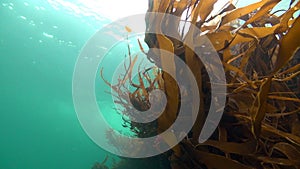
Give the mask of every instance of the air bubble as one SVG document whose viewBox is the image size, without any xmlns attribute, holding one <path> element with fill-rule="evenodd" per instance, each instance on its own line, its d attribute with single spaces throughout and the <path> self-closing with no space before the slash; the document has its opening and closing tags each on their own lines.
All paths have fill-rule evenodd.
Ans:
<svg viewBox="0 0 300 169">
<path fill-rule="evenodd" d="M 28 19 L 24 16 L 20 16 L 21 19 L 26 20 Z"/>
<path fill-rule="evenodd" d="M 43 32 L 43 35 L 48 38 L 53 38 L 54 36 L 45 32 Z"/>
</svg>

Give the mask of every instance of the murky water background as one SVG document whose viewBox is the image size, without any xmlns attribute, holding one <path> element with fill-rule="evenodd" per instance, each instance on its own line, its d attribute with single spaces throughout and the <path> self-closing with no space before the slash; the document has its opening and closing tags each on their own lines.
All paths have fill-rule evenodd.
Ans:
<svg viewBox="0 0 300 169">
<path fill-rule="evenodd" d="M 51 1 L 33 1 L 27 2 L 21 1 L 0 1 L 0 46 L 0 140 L 0 169 L 18 169 L 22 168 L 31 169 L 77 169 L 90 168 L 94 162 L 103 160 L 106 153 L 102 150 L 89 139 L 82 129 L 78 121 L 73 107 L 72 98 L 72 76 L 75 63 L 81 49 L 87 40 L 101 27 L 110 21 L 94 13 L 88 13 L 82 14 Z"/>
</svg>

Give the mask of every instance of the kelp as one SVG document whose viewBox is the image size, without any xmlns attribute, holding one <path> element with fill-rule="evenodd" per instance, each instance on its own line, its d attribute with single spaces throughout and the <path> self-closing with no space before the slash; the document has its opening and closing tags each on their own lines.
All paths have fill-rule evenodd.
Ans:
<svg viewBox="0 0 300 169">
<path fill-rule="evenodd" d="M 201 104 L 194 128 L 182 141 L 165 155 L 169 160 L 171 169 L 207 169 L 247 168 L 276 169 L 291 169 L 300 167 L 300 103 L 299 95 L 300 84 L 299 79 L 300 69 L 300 18 L 294 14 L 299 10 L 299 0 L 292 0 L 288 10 L 277 16 L 272 13 L 272 9 L 283 0 L 263 0 L 238 9 L 231 1 L 216 14 L 212 14 L 213 7 L 217 0 L 206 1 L 202 0 L 169 0 L 163 1 L 149 0 L 148 12 L 159 12 L 175 15 L 185 19 L 176 22 L 192 23 L 204 32 L 196 32 L 190 27 L 181 28 L 179 23 L 169 22 L 164 17 L 154 19 L 146 18 L 147 29 L 155 30 L 157 34 L 145 32 L 145 41 L 150 48 L 159 48 L 180 56 L 189 67 L 197 80 Z M 132 119 L 125 119 L 124 126 L 128 127 L 140 137 L 146 137 L 155 135 L 165 130 L 173 123 L 177 116 L 180 102 L 179 88 L 174 79 L 168 74 L 158 69 L 152 70 L 153 76 L 148 76 L 149 70 L 145 70 L 138 74 L 138 84 L 133 83 L 131 77 L 132 67 L 138 64 L 132 58 L 125 77 L 120 80 L 117 86 L 110 85 L 115 92 L 116 102 L 124 108 L 122 114 L 126 116 L 135 111 L 137 107 L 141 110 L 147 110 L 150 106 L 148 97 L 150 90 L 157 89 L 163 90 L 166 94 L 168 102 L 163 114 L 154 122 L 147 124 L 134 123 Z M 193 51 L 200 48 L 202 36 L 207 36 L 218 53 L 223 65 L 226 75 L 227 100 L 222 120 L 213 135 L 205 143 L 198 143 L 198 138 L 209 108 L 210 98 L 210 81 L 202 63 Z M 172 58 L 158 54 L 154 57 L 143 49 L 139 41 L 142 52 L 148 54 L 148 58 L 156 64 L 160 64 L 163 68 L 168 65 L 174 73 L 179 70 Z M 194 49 L 190 49 L 172 38 L 162 35 L 162 29 L 173 31 L 181 40 L 193 42 Z M 131 85 L 136 89 L 132 92 L 128 90 L 124 84 L 124 80 L 129 80 Z M 148 86 L 144 84 L 142 79 L 148 80 Z M 188 29 L 187 33 L 183 33 L 184 29 Z M 128 93 L 130 99 L 125 100 Z M 134 107 L 130 106 L 129 102 L 133 103 Z M 130 27 L 125 30 L 131 31 Z M 148 118 L 151 114 L 144 117 Z M 162 138 L 167 140 L 171 138 Z"/>
<path fill-rule="evenodd" d="M 100 163 L 97 162 L 93 165 L 92 169 L 110 169 L 105 165 L 106 161 L 107 163 L 108 157 L 107 155 L 104 160 Z"/>
</svg>

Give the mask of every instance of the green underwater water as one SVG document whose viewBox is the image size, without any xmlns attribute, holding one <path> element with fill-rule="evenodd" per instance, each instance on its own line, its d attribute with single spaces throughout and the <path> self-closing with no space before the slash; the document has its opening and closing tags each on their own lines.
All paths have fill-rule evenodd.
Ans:
<svg viewBox="0 0 300 169">
<path fill-rule="evenodd" d="M 10 1 L 0 0 L 0 50 L 0 169 L 79 169 L 90 168 L 97 161 L 102 161 L 108 153 L 103 150 L 90 140 L 81 127 L 74 109 L 72 97 L 72 77 L 76 60 L 82 48 L 87 41 L 97 30 L 111 21 L 93 13 L 77 13 L 52 1 Z M 99 99 L 103 106 L 101 108 L 103 112 L 112 110 L 111 99 L 109 95 L 105 96 L 100 95 Z M 121 129 L 121 119 L 113 113 L 107 113 L 106 117 L 112 126 Z M 100 91 L 110 89 L 98 78 L 96 84 Z M 107 72 L 111 72 L 112 68 L 102 65 Z M 110 55 L 114 55 L 115 51 L 111 51 Z M 76 0 L 71 3 L 76 4 Z"/>
</svg>

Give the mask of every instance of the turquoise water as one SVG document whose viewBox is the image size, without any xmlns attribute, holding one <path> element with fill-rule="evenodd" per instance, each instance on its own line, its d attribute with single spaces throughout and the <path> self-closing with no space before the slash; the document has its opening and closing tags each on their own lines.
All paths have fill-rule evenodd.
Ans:
<svg viewBox="0 0 300 169">
<path fill-rule="evenodd" d="M 0 0 L 0 15 L 2 19 L 0 21 L 0 75 L 1 79 L 0 88 L 0 169 L 77 169 L 90 168 L 97 161 L 102 161 L 107 153 L 92 142 L 84 132 L 79 123 L 73 107 L 72 96 L 72 78 L 74 66 L 81 49 L 89 38 L 100 28 L 111 21 L 93 13 L 80 14 L 52 1 L 10 1 Z"/>
</svg>

